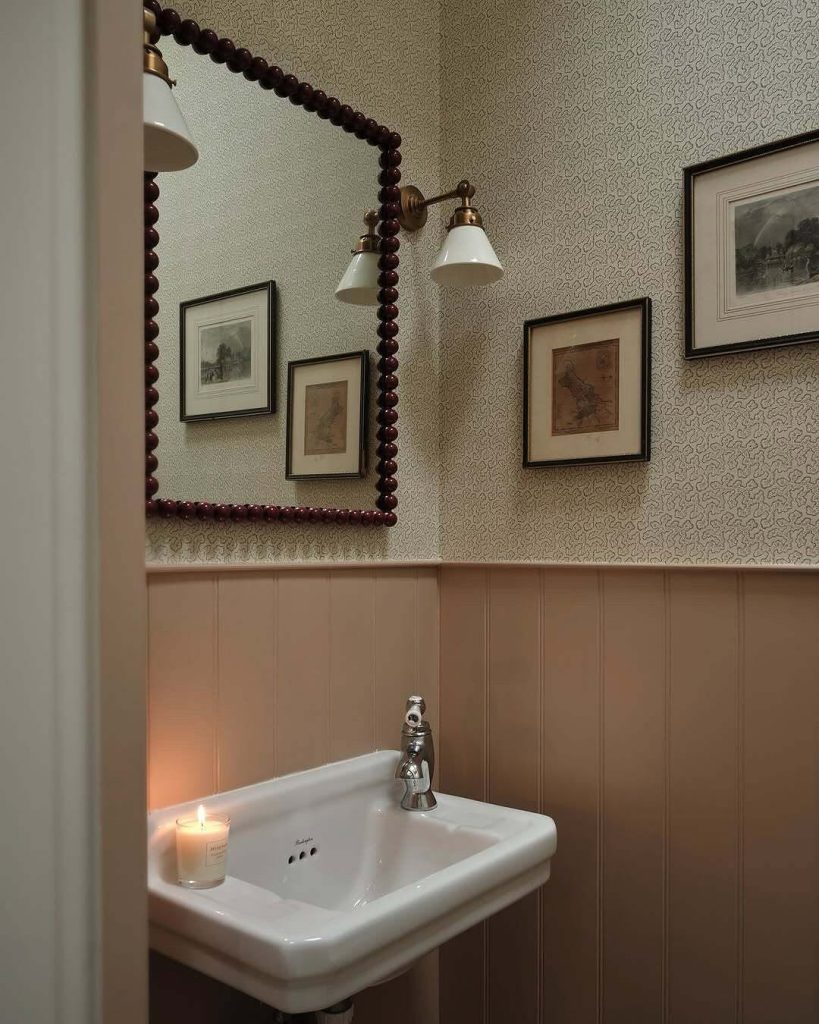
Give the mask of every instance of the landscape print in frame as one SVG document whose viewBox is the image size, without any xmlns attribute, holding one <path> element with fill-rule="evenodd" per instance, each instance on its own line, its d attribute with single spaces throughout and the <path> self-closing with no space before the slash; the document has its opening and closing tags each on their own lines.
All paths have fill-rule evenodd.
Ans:
<svg viewBox="0 0 819 1024">
<path fill-rule="evenodd" d="M 685 211 L 686 319 L 685 356 L 690 359 L 749 350 L 819 341 L 819 130 L 687 168 L 684 173 Z"/>
<path fill-rule="evenodd" d="M 276 288 L 274 280 L 259 284 L 233 289 L 180 303 L 180 419 L 185 422 L 203 421 L 273 413 L 275 409 L 275 332 Z"/>
</svg>

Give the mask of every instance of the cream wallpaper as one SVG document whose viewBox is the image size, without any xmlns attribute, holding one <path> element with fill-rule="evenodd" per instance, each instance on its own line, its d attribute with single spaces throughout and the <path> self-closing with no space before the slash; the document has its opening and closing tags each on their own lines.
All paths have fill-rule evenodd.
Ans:
<svg viewBox="0 0 819 1024">
<path fill-rule="evenodd" d="M 380 532 L 151 523 L 148 557 L 171 562 L 442 557 L 446 560 L 519 560 L 690 563 L 818 563 L 819 511 L 815 482 L 819 472 L 819 349 L 816 345 L 684 363 L 681 187 L 683 166 L 815 127 L 819 98 L 819 32 L 810 0 L 551 0 L 413 2 L 410 33 L 405 8 L 362 0 L 343 5 L 320 2 L 306 16 L 292 3 L 191 3 L 184 11 L 398 127 L 404 138 L 404 180 L 428 189 L 469 176 L 479 186 L 476 202 L 507 273 L 502 282 L 479 293 L 441 293 L 439 380 L 438 292 L 426 275 L 437 244 L 434 216 L 420 238 L 402 236 L 400 520 L 396 530 Z M 521 469 L 522 325 L 525 319 L 644 295 L 654 300 L 652 461 L 647 464 L 525 470 Z"/>
<path fill-rule="evenodd" d="M 447 560 L 526 560 L 694 563 L 816 563 L 819 559 L 819 347 L 812 346 L 686 363 L 683 359 L 683 302 L 681 188 L 683 166 L 816 127 L 819 104 L 819 24 L 814 0 L 552 0 L 488 0 L 480 5 L 449 0 L 442 7 L 443 178 L 448 181 L 467 175 L 479 186 L 476 202 L 507 273 L 502 282 L 480 293 L 446 295 L 442 310 L 442 555 Z M 524 319 L 649 295 L 654 303 L 653 437 L 651 463 L 522 470 L 522 326 Z"/>
<path fill-rule="evenodd" d="M 365 481 L 287 482 L 283 476 L 287 360 L 343 350 L 375 349 L 375 311 L 339 305 L 332 294 L 356 237 L 364 230 L 359 218 L 376 200 L 377 151 L 165 38 L 161 46 L 179 83 L 178 97 L 201 149 L 201 161 L 187 173 L 160 175 L 160 339 L 159 467 L 160 495 L 183 498 L 374 507 L 373 473 Z M 167 562 L 225 562 L 316 559 L 427 558 L 438 555 L 438 294 L 425 272 L 434 251 L 434 231 L 422 238 L 401 241 L 399 525 L 391 531 L 149 521 L 148 560 Z M 374 19 L 371 4 L 317 4 L 309 12 L 291 3 L 238 2 L 228 6 L 207 0 L 188 0 L 178 6 L 183 16 L 191 17 L 392 126 L 400 126 L 406 148 L 412 151 L 411 172 L 423 186 L 434 190 L 438 180 L 438 7 L 432 3 L 417 4 L 417 34 L 398 53 L 392 38 L 401 25 L 396 12 L 383 11 Z M 279 303 L 278 415 L 185 425 L 178 418 L 178 302 L 271 278 L 277 280 Z M 288 169 L 301 166 L 303 180 L 293 184 Z M 401 90 L 396 89 L 396 61 L 403 69 Z"/>
<path fill-rule="evenodd" d="M 197 163 L 183 173 L 160 174 L 161 250 L 160 360 L 160 481 L 165 496 L 201 501 L 328 505 L 342 497 L 345 506 L 371 506 L 373 479 L 301 483 L 284 480 L 287 361 L 374 347 L 374 309 L 338 303 L 333 292 L 349 258 L 350 245 L 364 229 L 362 214 L 377 203 L 378 151 L 288 103 L 272 102 L 270 94 L 186 48 L 166 43 L 165 52 L 178 82 L 178 98 L 201 154 Z M 277 412 L 271 415 L 188 423 L 179 420 L 179 302 L 273 279 L 277 282 Z M 375 412 L 370 409 L 371 436 Z"/>
</svg>

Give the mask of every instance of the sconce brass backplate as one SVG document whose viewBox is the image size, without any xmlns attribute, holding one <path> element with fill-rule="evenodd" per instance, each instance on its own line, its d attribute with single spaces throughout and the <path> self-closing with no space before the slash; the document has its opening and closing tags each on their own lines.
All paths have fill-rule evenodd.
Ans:
<svg viewBox="0 0 819 1024">
<path fill-rule="evenodd" d="M 400 211 L 398 219 L 402 228 L 407 231 L 415 231 L 424 226 L 427 220 L 428 213 L 423 194 L 416 186 L 401 186 L 400 193 Z"/>
</svg>

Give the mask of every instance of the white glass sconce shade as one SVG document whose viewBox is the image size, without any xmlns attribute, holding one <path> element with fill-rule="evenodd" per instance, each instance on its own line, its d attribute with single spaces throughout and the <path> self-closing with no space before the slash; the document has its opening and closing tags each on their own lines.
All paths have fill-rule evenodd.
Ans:
<svg viewBox="0 0 819 1024">
<path fill-rule="evenodd" d="M 198 160 L 198 151 L 192 139 L 186 122 L 172 92 L 171 86 L 159 75 L 145 72 L 143 76 L 144 165 L 145 170 L 158 172 L 182 170 L 193 165 Z"/>
<path fill-rule="evenodd" d="M 356 305 L 369 306 L 378 306 L 378 282 L 379 270 L 378 266 L 379 256 L 378 252 L 355 252 L 335 292 L 336 298 L 343 302 Z"/>
<path fill-rule="evenodd" d="M 483 228 L 476 224 L 454 226 L 449 230 L 443 245 L 430 273 L 433 280 L 440 285 L 461 288 L 477 287 L 490 284 L 500 279 L 503 274 L 503 269 Z"/>
</svg>

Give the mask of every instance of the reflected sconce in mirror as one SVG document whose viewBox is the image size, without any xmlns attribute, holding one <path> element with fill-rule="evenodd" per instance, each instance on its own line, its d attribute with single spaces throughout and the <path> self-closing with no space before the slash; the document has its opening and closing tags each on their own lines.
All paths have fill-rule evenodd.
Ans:
<svg viewBox="0 0 819 1024">
<path fill-rule="evenodd" d="M 335 292 L 336 298 L 343 302 L 363 306 L 379 306 L 379 279 L 380 237 L 375 233 L 380 215 L 374 210 L 369 210 L 363 219 L 367 227 L 367 232 L 361 236 L 352 252 L 352 258 Z"/>
<path fill-rule="evenodd" d="M 155 43 L 159 36 L 154 10 L 143 7 L 143 114 L 144 136 L 144 168 L 148 171 L 174 171 L 186 169 L 197 161 L 198 153 L 183 115 L 172 93 L 173 82 L 169 75 L 168 67 Z"/>
<path fill-rule="evenodd" d="M 398 217 L 401 227 L 408 231 L 417 231 L 426 224 L 429 206 L 451 199 L 459 198 L 460 202 L 447 223 L 447 236 L 430 273 L 436 284 L 463 288 L 478 287 L 498 281 L 503 276 L 503 269 L 484 230 L 481 215 L 471 203 L 476 188 L 466 180 L 462 180 L 454 190 L 428 199 L 414 186 L 403 186 L 400 191 L 400 211 Z"/>
<path fill-rule="evenodd" d="M 373 415 L 375 457 L 372 507 L 357 508 L 341 507 L 345 493 L 339 493 L 339 506 L 267 504 L 238 501 L 206 501 L 160 496 L 158 437 L 159 370 L 156 365 L 159 353 L 158 253 L 159 184 L 156 164 L 147 164 L 144 176 L 145 316 L 145 512 L 151 518 L 231 524 L 329 525 L 370 528 L 393 527 L 398 523 L 398 488 L 399 390 L 398 291 L 400 259 L 398 253 L 401 134 L 263 58 L 170 8 L 163 8 L 159 0 L 144 0 L 143 5 L 155 18 L 146 34 L 152 66 L 158 52 L 154 46 L 160 36 L 172 36 L 177 44 L 191 48 L 201 58 L 226 67 L 226 71 L 274 95 L 280 103 L 288 103 L 380 152 L 377 172 L 378 230 L 378 256 L 376 349 L 378 356 Z M 185 128 L 189 148 L 187 166 L 198 156 Z M 167 81 L 158 80 L 168 97 L 172 94 Z"/>
</svg>

